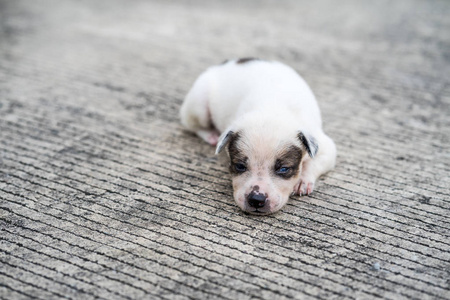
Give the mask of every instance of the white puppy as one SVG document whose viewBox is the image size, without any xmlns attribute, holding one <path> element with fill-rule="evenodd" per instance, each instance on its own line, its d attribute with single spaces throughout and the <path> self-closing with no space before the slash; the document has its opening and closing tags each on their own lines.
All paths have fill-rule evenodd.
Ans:
<svg viewBox="0 0 450 300">
<path fill-rule="evenodd" d="M 184 126 L 212 145 L 217 145 L 216 155 L 226 148 L 229 155 L 235 201 L 242 210 L 256 214 L 268 214 L 278 211 L 287 201 L 291 194 L 310 194 L 318 177 L 333 168 L 335 164 L 336 150 L 334 142 L 323 132 L 320 111 L 314 96 L 307 84 L 293 69 L 281 63 L 248 58 L 224 62 L 220 65 L 211 67 L 200 75 L 187 95 L 181 108 L 181 121 Z"/>
</svg>

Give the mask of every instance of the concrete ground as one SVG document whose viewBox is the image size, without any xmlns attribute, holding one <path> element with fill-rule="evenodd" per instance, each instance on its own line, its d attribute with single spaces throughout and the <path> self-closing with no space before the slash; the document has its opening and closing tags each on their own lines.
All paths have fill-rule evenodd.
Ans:
<svg viewBox="0 0 450 300">
<path fill-rule="evenodd" d="M 450 1 L 115 1 L 16 1 L 0 0 L 0 299 L 421 299 L 450 299 L 450 30 Z M 202 70 L 227 58 L 248 56 L 284 61 L 300 72 L 311 86 L 321 105 L 325 130 L 335 141 L 339 150 L 337 167 L 318 182 L 315 193 L 308 197 L 293 197 L 281 213 L 261 218 L 244 214 L 234 204 L 228 170 L 214 155 L 214 149 L 181 128 L 177 114 L 184 95 Z"/>
</svg>

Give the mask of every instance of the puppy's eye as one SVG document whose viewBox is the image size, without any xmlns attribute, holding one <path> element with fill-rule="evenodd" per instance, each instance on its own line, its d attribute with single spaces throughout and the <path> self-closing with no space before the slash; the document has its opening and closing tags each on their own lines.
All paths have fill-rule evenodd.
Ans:
<svg viewBox="0 0 450 300">
<path fill-rule="evenodd" d="M 236 163 L 235 165 L 234 163 L 234 168 L 238 173 L 242 173 L 246 171 L 247 169 L 246 165 L 242 163 Z"/>
<path fill-rule="evenodd" d="M 291 170 L 290 169 L 289 167 L 283 167 L 279 168 L 276 172 L 277 174 L 282 175 L 287 173 Z"/>
</svg>

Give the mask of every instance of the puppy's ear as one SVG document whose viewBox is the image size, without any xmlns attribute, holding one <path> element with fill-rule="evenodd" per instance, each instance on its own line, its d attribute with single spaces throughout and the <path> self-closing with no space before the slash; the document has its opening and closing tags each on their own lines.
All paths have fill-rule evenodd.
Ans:
<svg viewBox="0 0 450 300">
<path fill-rule="evenodd" d="M 303 131 L 300 131 L 297 136 L 302 144 L 303 144 L 309 155 L 312 159 L 317 154 L 318 150 L 318 145 L 317 141 L 314 137 Z"/>
<path fill-rule="evenodd" d="M 227 130 L 229 131 L 225 131 L 219 138 L 219 141 L 218 141 L 215 153 L 216 155 L 220 153 L 223 149 L 229 142 L 234 133 L 232 130 Z"/>
</svg>

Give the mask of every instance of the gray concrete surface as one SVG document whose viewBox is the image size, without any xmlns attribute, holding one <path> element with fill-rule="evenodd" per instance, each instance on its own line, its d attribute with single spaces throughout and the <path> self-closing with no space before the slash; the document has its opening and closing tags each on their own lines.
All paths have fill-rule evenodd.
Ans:
<svg viewBox="0 0 450 300">
<path fill-rule="evenodd" d="M 450 1 L 56 1 L 0 1 L 0 6 L 0 299 L 430 299 L 450 299 L 450 253 L 450 177 L 450 75 Z M 308 80 L 319 100 L 327 133 L 337 142 L 339 152 L 337 168 L 321 179 L 311 197 L 293 197 L 281 213 L 266 217 L 244 215 L 233 202 L 229 175 L 214 155 L 214 149 L 182 130 L 177 116 L 184 94 L 202 69 L 228 58 L 252 56 L 283 61 L 296 69 Z"/>
</svg>

